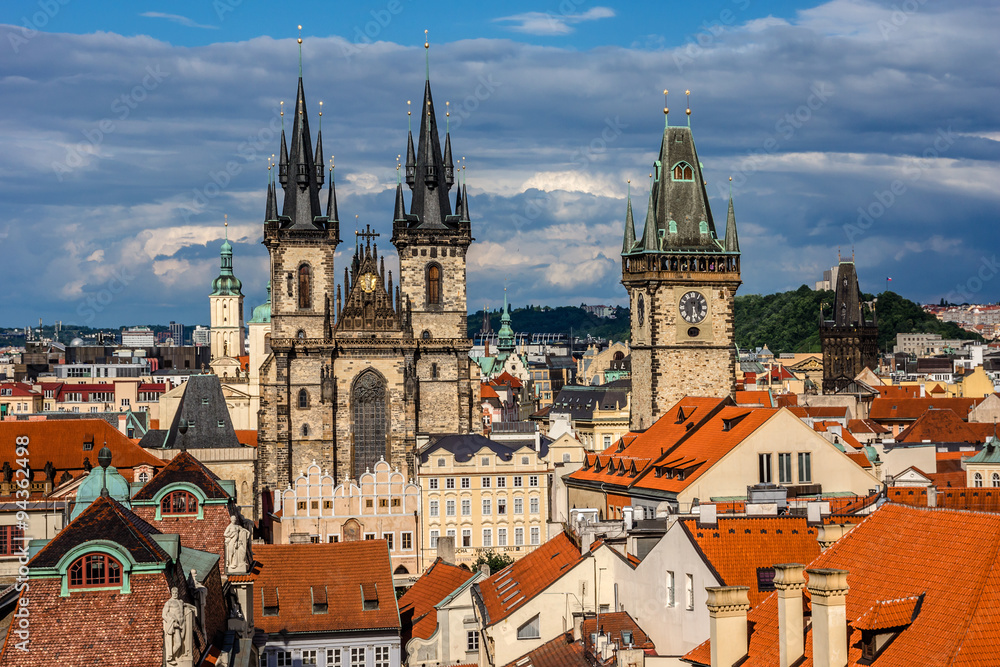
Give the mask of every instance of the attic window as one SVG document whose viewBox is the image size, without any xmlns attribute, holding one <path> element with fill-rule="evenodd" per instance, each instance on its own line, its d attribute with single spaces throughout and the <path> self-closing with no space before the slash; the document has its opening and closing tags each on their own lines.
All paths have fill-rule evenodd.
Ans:
<svg viewBox="0 0 1000 667">
<path fill-rule="evenodd" d="M 377 591 L 377 585 L 373 583 L 361 583 L 361 589 L 363 610 L 379 610 L 379 603 Z"/>
<path fill-rule="evenodd" d="M 207 397 L 203 397 L 201 400 L 202 405 L 208 405 L 209 403 L 209 398 Z"/>
<path fill-rule="evenodd" d="M 326 586 L 312 586 L 310 590 L 311 593 L 312 609 L 313 614 L 328 612 L 328 603 L 327 590 Z"/>
<path fill-rule="evenodd" d="M 773 568 L 762 567 L 757 569 L 757 579 L 758 591 L 762 592 L 775 590 L 774 580 L 775 574 L 775 569 Z"/>
<path fill-rule="evenodd" d="M 83 443 L 83 451 L 92 451 L 94 447 L 94 442 L 92 438 L 90 441 L 87 441 Z"/>
<path fill-rule="evenodd" d="M 709 231 L 708 225 L 707 221 L 700 221 L 699 224 L 699 233 L 702 234 L 707 234 Z"/>
<path fill-rule="evenodd" d="M 277 588 L 264 588 L 262 591 L 262 598 L 263 616 L 277 616 L 279 613 L 279 604 Z"/>
<path fill-rule="evenodd" d="M 633 637 L 632 632 L 624 629 L 621 633 L 622 643 L 627 646 L 633 644 Z"/>
<path fill-rule="evenodd" d="M 540 616 L 536 614 L 535 616 L 517 629 L 517 640 L 536 639 L 540 639 Z"/>
</svg>

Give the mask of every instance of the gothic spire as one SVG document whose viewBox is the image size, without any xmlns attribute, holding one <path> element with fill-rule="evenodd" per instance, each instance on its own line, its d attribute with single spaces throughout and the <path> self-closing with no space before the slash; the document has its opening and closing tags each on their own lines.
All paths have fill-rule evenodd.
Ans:
<svg viewBox="0 0 1000 667">
<path fill-rule="evenodd" d="M 450 130 L 446 130 L 446 135 L 444 153 L 445 183 L 450 188 L 454 183 L 454 165 L 452 157 L 452 151 L 450 137 Z"/>
<path fill-rule="evenodd" d="M 470 221 L 469 210 L 468 196 L 466 186 L 463 181 L 462 189 L 462 205 L 461 220 L 466 221 Z"/>
<path fill-rule="evenodd" d="M 265 219 L 265 223 L 278 220 L 276 193 L 275 183 L 272 177 L 271 167 L 269 165 L 268 177 L 268 184 L 266 208 Z"/>
<path fill-rule="evenodd" d="M 412 180 L 410 176 L 410 148 L 412 144 L 408 145 L 407 170 L 407 181 L 412 190 L 410 214 L 416 216 L 418 225 L 423 228 L 447 228 L 446 219 L 452 214 L 448 193 L 454 179 L 448 179 L 442 154 L 429 79 L 425 84 L 424 99 L 419 111 L 420 115 L 420 129 Z"/>
<path fill-rule="evenodd" d="M 464 208 L 463 191 L 462 187 L 456 188 L 455 214 L 458 215 L 461 219 L 465 219 Z"/>
<path fill-rule="evenodd" d="M 658 251 L 659 247 L 657 238 L 656 197 L 657 184 L 654 181 L 651 188 L 644 227 L 642 244 L 643 250 L 650 251 Z"/>
<path fill-rule="evenodd" d="M 317 135 L 317 140 L 314 157 L 315 175 L 318 188 L 322 188 L 324 181 L 324 164 L 322 144 L 322 128 L 323 102 L 319 101 L 320 109 L 318 114 L 319 118 L 319 125 Z"/>
<path fill-rule="evenodd" d="M 326 215 L 330 222 L 340 221 L 339 220 L 336 191 L 335 189 L 334 166 L 331 158 L 330 175 Z M 317 166 L 321 166 L 320 162 Z"/>
<path fill-rule="evenodd" d="M 724 243 L 726 252 L 739 252 L 739 247 L 732 195 L 730 191 L 730 196 L 728 208 L 726 231 Z"/>
<path fill-rule="evenodd" d="M 394 221 L 406 220 L 405 205 L 403 195 L 402 184 L 398 182 L 397 184 L 395 201 L 394 218 L 393 216 Z"/>
<path fill-rule="evenodd" d="M 622 254 L 627 254 L 631 252 L 636 243 L 635 230 L 630 194 L 627 201 L 627 210 L 623 243 Z"/>
<path fill-rule="evenodd" d="M 284 103 L 282 100 L 280 113 L 281 119 L 281 139 L 279 153 L 279 181 L 282 187 L 286 188 L 288 177 L 288 152 L 284 124 L 284 111 L 283 107 Z"/>
<path fill-rule="evenodd" d="M 283 226 L 296 229 L 318 229 L 315 219 L 322 217 L 319 199 L 319 187 L 311 143 L 303 82 L 301 76 L 298 80 L 298 87 L 293 120 L 291 146 L 287 160 L 286 183 L 283 182 L 285 193 L 282 211 Z"/>
</svg>

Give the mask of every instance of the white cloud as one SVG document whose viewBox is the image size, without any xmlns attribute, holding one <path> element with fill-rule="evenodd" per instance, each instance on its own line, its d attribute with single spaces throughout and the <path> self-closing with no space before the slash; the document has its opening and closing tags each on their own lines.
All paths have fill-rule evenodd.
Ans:
<svg viewBox="0 0 1000 667">
<path fill-rule="evenodd" d="M 529 12 L 493 19 L 494 22 L 511 24 L 504 27 L 517 32 L 541 36 L 565 35 L 574 32 L 573 25 L 588 21 L 615 17 L 615 11 L 606 7 L 594 7 L 580 14 L 556 14 L 544 12 Z"/>
</svg>

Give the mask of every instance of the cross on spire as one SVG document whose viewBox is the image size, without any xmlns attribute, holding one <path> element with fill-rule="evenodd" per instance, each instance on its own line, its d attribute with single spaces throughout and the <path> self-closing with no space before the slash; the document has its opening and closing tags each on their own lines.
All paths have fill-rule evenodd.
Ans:
<svg viewBox="0 0 1000 667">
<path fill-rule="evenodd" d="M 362 238 L 366 240 L 366 245 L 370 247 L 371 241 L 373 239 L 380 237 L 380 233 L 376 232 L 372 232 L 370 225 L 366 225 L 365 231 L 355 231 L 356 237 Z"/>
</svg>

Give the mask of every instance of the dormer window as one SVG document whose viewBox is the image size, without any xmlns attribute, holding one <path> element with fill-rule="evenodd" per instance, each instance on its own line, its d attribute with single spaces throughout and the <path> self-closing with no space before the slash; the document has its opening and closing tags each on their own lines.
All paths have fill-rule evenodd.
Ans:
<svg viewBox="0 0 1000 667">
<path fill-rule="evenodd" d="M 178 491 L 168 493 L 161 501 L 161 515 L 194 515 L 198 514 L 198 499 L 192 494 L 186 491 Z"/>
<path fill-rule="evenodd" d="M 690 164 L 684 162 L 680 162 L 673 167 L 673 181 L 693 181 L 693 170 Z"/>
<path fill-rule="evenodd" d="M 675 221 L 671 220 L 668 223 L 668 230 L 669 234 L 677 234 L 677 224 Z"/>
<path fill-rule="evenodd" d="M 707 221 L 700 221 L 699 224 L 699 230 L 700 234 L 707 234 L 709 231 L 708 225 Z"/>
<path fill-rule="evenodd" d="M 113 588 L 120 587 L 122 583 L 122 566 L 116 559 L 101 553 L 84 555 L 71 564 L 68 570 L 68 588 Z"/>
</svg>

